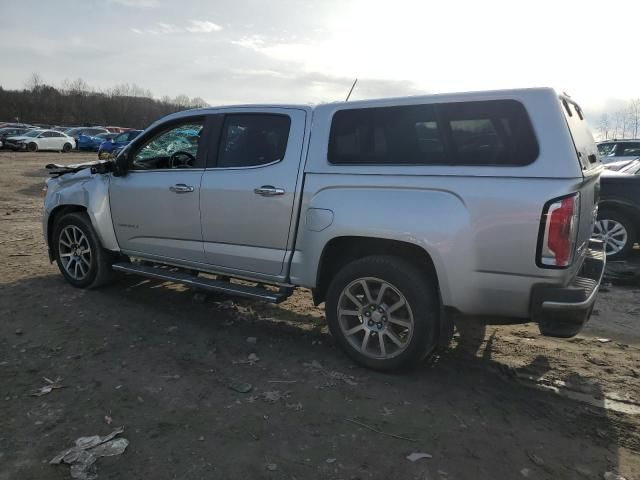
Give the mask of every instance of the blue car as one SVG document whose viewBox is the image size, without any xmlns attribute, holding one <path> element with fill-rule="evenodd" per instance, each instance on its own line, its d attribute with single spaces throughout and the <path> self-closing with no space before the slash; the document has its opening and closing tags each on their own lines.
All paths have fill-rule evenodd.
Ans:
<svg viewBox="0 0 640 480">
<path fill-rule="evenodd" d="M 98 155 L 99 159 L 102 159 L 116 156 L 119 151 L 121 150 L 139 135 L 142 133 L 142 130 L 131 130 L 123 133 L 117 134 L 112 138 L 105 141 L 101 144 L 98 150 Z"/>
<path fill-rule="evenodd" d="M 101 144 L 117 135 L 112 133 L 102 133 L 93 135 L 84 134 L 80 134 L 78 138 L 77 144 L 77 148 L 80 150 L 98 151 Z"/>
</svg>

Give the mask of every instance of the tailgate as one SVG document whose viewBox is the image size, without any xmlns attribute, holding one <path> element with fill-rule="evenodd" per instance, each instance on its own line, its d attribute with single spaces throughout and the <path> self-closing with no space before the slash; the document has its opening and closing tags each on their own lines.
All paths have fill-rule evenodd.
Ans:
<svg viewBox="0 0 640 480">
<path fill-rule="evenodd" d="M 576 247 L 577 255 L 582 256 L 593 232 L 599 197 L 599 178 L 602 168 L 596 145 L 581 108 L 577 103 L 566 96 L 561 95 L 559 99 L 572 137 L 576 152 L 576 159 L 579 163 L 583 174 L 583 179 L 578 189 L 580 193 L 580 213 Z M 581 262 L 576 262 L 578 267 Z"/>
</svg>

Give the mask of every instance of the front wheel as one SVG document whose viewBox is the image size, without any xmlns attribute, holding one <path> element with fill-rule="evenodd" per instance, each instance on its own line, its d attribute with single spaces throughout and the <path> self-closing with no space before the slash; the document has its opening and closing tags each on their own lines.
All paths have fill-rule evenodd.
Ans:
<svg viewBox="0 0 640 480">
<path fill-rule="evenodd" d="M 621 214 L 616 211 L 603 209 L 599 212 L 597 221 L 594 230 L 594 237 L 599 240 L 603 241 L 606 255 L 608 260 L 620 260 L 626 258 L 631 252 L 636 239 L 636 232 L 633 224 L 625 215 Z"/>
<path fill-rule="evenodd" d="M 38 145 L 34 142 L 32 142 L 27 145 L 27 150 L 30 152 L 36 152 L 38 149 Z"/>
<path fill-rule="evenodd" d="M 72 147 L 73 146 L 69 143 L 65 143 L 62 148 L 62 152 L 65 153 L 67 153 L 71 151 Z"/>
<path fill-rule="evenodd" d="M 439 303 L 434 283 L 428 275 L 401 258 L 380 255 L 362 258 L 347 265 L 338 273 L 329 286 L 326 303 L 326 314 L 330 330 L 345 353 L 358 363 L 366 367 L 383 371 L 390 371 L 415 365 L 436 348 L 439 320 Z"/>
<path fill-rule="evenodd" d="M 103 249 L 87 215 L 80 212 L 73 212 L 65 215 L 55 223 L 52 239 L 56 262 L 62 274 L 69 283 L 78 288 L 94 288 L 108 283 L 114 274 L 112 270 L 113 256 L 109 252 Z"/>
</svg>

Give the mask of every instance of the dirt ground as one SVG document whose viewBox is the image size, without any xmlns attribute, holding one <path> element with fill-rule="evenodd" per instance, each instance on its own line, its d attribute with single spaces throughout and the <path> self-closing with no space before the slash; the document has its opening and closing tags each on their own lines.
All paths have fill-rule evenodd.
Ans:
<svg viewBox="0 0 640 480">
<path fill-rule="evenodd" d="M 410 373 L 383 375 L 354 366 L 335 346 L 327 332 L 322 309 L 313 307 L 308 292 L 300 291 L 280 306 L 209 296 L 204 299 L 183 286 L 127 276 L 114 285 L 94 291 L 77 290 L 64 282 L 55 265 L 49 264 L 41 230 L 41 190 L 46 162 L 70 163 L 94 158 L 94 154 L 14 153 L 3 151 L 0 158 L 0 479 L 69 479 L 69 467 L 48 465 L 51 458 L 83 435 L 106 434 L 122 424 L 130 444 L 124 455 L 98 459 L 97 468 L 100 479 L 444 479 L 614 479 L 613 471 L 629 479 L 640 479 L 640 284 L 607 287 L 599 296 L 594 315 L 582 335 L 570 340 L 540 338 L 535 325 L 461 325 L 450 350 Z M 64 387 L 38 398 L 29 394 L 46 384 L 42 377 L 59 380 Z M 253 390 L 242 394 L 229 386 L 249 382 Z M 432 457 L 411 462 L 405 457 L 419 451 Z"/>
</svg>

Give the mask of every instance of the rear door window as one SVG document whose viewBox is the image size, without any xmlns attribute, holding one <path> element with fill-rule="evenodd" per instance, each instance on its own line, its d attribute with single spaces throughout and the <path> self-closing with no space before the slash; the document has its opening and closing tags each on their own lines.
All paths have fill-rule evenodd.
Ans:
<svg viewBox="0 0 640 480">
<path fill-rule="evenodd" d="M 616 156 L 640 156 L 640 142 L 620 142 L 616 150 Z"/>
<path fill-rule="evenodd" d="M 274 114 L 229 114 L 225 116 L 217 160 L 217 168 L 249 167 L 269 164 L 283 159 L 286 151 L 291 122 L 289 116 Z"/>
</svg>

